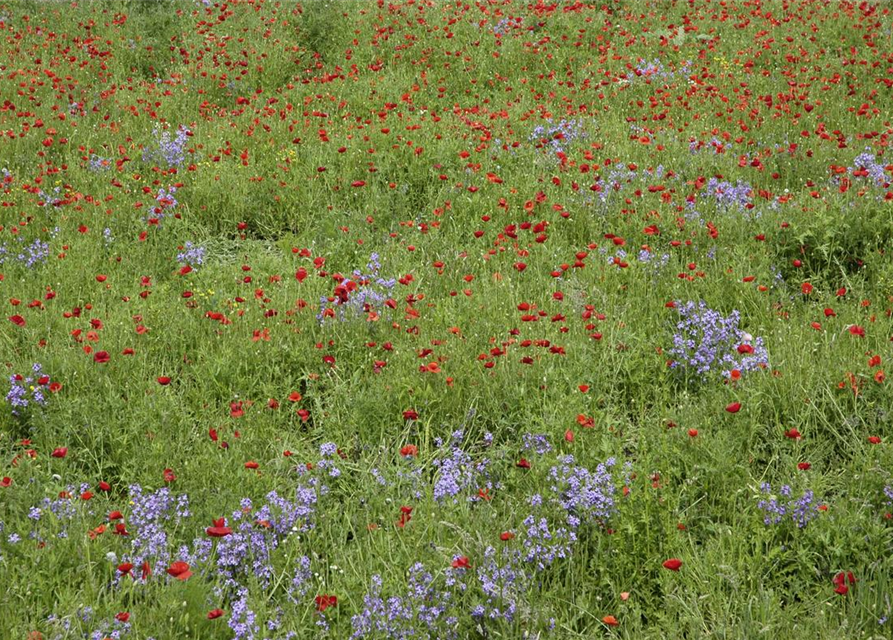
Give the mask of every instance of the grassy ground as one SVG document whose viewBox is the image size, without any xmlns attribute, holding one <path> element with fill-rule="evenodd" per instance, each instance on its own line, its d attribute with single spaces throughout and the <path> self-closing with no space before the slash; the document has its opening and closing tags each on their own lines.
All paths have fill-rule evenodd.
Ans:
<svg viewBox="0 0 893 640">
<path fill-rule="evenodd" d="M 555 2 L 116 2 L 42 3 L 0 3 L 0 289 L 4 404 L 0 408 L 0 636 L 11 638 L 650 638 L 890 638 L 893 570 L 893 422 L 888 369 L 893 341 L 893 162 L 888 149 L 893 131 L 893 16 L 885 3 Z"/>
</svg>

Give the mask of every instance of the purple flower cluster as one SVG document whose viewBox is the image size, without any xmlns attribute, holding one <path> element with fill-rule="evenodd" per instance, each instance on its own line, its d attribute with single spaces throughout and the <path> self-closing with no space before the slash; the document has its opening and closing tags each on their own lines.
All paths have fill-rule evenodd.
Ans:
<svg viewBox="0 0 893 640">
<path fill-rule="evenodd" d="M 185 151 L 188 138 L 191 132 L 181 124 L 176 131 L 176 136 L 172 138 L 170 131 L 162 130 L 158 127 L 154 130 L 155 144 L 152 148 L 144 148 L 142 158 L 144 162 L 159 164 L 164 163 L 169 167 L 179 167 L 185 160 Z"/>
<path fill-rule="evenodd" d="M 719 312 L 709 308 L 703 300 L 698 303 L 691 301 L 684 304 L 677 302 L 676 308 L 681 320 L 676 324 L 677 331 L 673 337 L 673 346 L 668 352 L 674 359 L 670 367 L 691 370 L 704 379 L 718 370 L 723 377 L 730 378 L 733 370 L 743 373 L 768 367 L 768 353 L 761 337 L 754 338 L 739 328 L 740 314 L 736 309 L 726 318 Z"/>
<path fill-rule="evenodd" d="M 41 363 L 33 363 L 30 375 L 14 374 L 9 377 L 10 388 L 6 396 L 6 401 L 10 405 L 12 414 L 20 417 L 32 403 L 39 406 L 45 406 L 47 402 L 45 392 L 50 383 L 50 378 L 43 373 Z"/>
<path fill-rule="evenodd" d="M 706 194 L 713 197 L 720 206 L 727 209 L 735 206 L 739 209 L 744 209 L 744 207 L 752 202 L 752 196 L 753 190 L 752 186 L 740 180 L 735 184 L 712 177 L 707 183 L 705 189 Z"/>
<path fill-rule="evenodd" d="M 293 578 L 287 592 L 288 597 L 290 601 L 297 604 L 304 598 L 312 586 L 311 581 L 312 574 L 311 571 L 311 562 L 308 556 L 304 555 L 298 558 Z"/>
<path fill-rule="evenodd" d="M 641 263 L 648 264 L 652 266 L 655 272 L 660 270 L 669 263 L 670 256 L 668 253 L 662 253 L 659 257 L 652 251 L 648 249 L 641 249 L 637 256 L 638 261 Z"/>
<path fill-rule="evenodd" d="M 43 206 L 50 205 L 54 207 L 62 206 L 64 198 L 62 196 L 62 191 L 61 187 L 57 186 L 53 188 L 52 193 L 44 192 L 42 189 L 38 191 L 39 206 Z"/>
<path fill-rule="evenodd" d="M 110 159 L 101 157 L 97 155 L 93 154 L 88 165 L 90 170 L 94 172 L 104 172 L 110 170 L 114 164 Z"/>
<path fill-rule="evenodd" d="M 504 546 L 500 554 L 490 545 L 484 550 L 483 560 L 476 570 L 476 576 L 480 587 L 486 597 L 485 601 L 474 606 L 471 612 L 472 617 L 479 619 L 487 618 L 492 620 L 503 619 L 510 622 L 516 617 L 519 602 L 529 587 L 533 574 L 524 568 L 520 551 Z"/>
<path fill-rule="evenodd" d="M 204 262 L 206 251 L 204 246 L 194 244 L 190 241 L 186 241 L 183 246 L 183 250 L 176 257 L 177 261 L 182 265 L 188 265 L 194 269 L 200 267 Z"/>
<path fill-rule="evenodd" d="M 773 494 L 771 484 L 763 483 L 760 488 L 761 492 L 764 496 L 757 505 L 764 515 L 763 521 L 767 526 L 776 525 L 789 518 L 800 528 L 804 528 L 819 513 L 814 494 L 811 490 L 804 490 L 800 497 L 794 499 L 792 489 L 789 485 L 782 485 L 777 496 Z"/>
<path fill-rule="evenodd" d="M 129 522 L 132 538 L 131 546 L 132 556 L 129 561 L 138 566 L 145 561 L 155 562 L 155 568 L 166 568 L 171 556 L 168 546 L 168 534 L 165 527 L 167 523 L 179 524 L 181 520 L 190 517 L 188 506 L 188 498 L 185 494 L 175 497 L 166 486 L 147 494 L 140 485 L 132 485 L 129 490 L 132 507 Z"/>
<path fill-rule="evenodd" d="M 407 594 L 400 596 L 392 596 L 386 600 L 381 596 L 382 578 L 374 574 L 369 591 L 363 597 L 363 610 L 352 617 L 353 639 L 369 637 L 385 637 L 394 639 L 415 638 L 456 638 L 457 618 L 449 614 L 452 602 L 452 591 L 438 587 L 434 577 L 420 562 L 413 565 L 409 570 Z"/>
<path fill-rule="evenodd" d="M 153 211 L 156 218 L 161 219 L 165 217 L 169 211 L 177 207 L 179 203 L 176 199 L 175 194 L 177 190 L 177 186 L 171 186 L 166 190 L 160 187 L 155 199 L 157 204 Z"/>
<path fill-rule="evenodd" d="M 256 613 L 250 609 L 248 604 L 249 590 L 246 588 L 240 588 L 237 593 L 237 596 L 232 603 L 230 616 L 228 621 L 228 625 L 233 632 L 233 636 L 234 640 L 253 640 L 258 632 L 259 627 L 256 621 Z"/>
<path fill-rule="evenodd" d="M 885 164 L 878 161 L 878 159 L 867 147 L 865 151 L 854 159 L 852 167 L 848 167 L 848 172 L 856 177 L 862 177 L 867 179 L 877 186 L 889 185 L 889 180 L 885 171 Z"/>
<path fill-rule="evenodd" d="M 559 504 L 566 514 L 566 524 L 574 530 L 582 524 L 604 524 L 617 510 L 614 496 L 617 489 L 610 469 L 617 463 L 613 457 L 596 466 L 594 471 L 576 464 L 572 455 L 558 457 L 559 464 L 551 468 L 549 474 L 552 484 L 550 488 Z"/>
<path fill-rule="evenodd" d="M 463 431 L 459 430 L 452 434 L 452 443 L 441 456 L 434 460 L 433 464 L 438 470 L 434 483 L 433 492 L 435 500 L 440 503 L 450 501 L 454 504 L 458 504 L 460 496 L 465 496 L 466 500 L 472 502 L 480 500 L 479 490 L 491 490 L 499 485 L 493 483 L 488 474 L 489 460 L 485 458 L 476 462 L 472 459 L 471 455 L 458 446 L 463 436 Z"/>
<path fill-rule="evenodd" d="M 354 270 L 351 278 L 346 278 L 339 283 L 338 287 L 344 289 L 345 298 L 337 298 L 333 301 L 328 297 L 324 296 L 320 297 L 320 309 L 317 319 L 321 324 L 324 319 L 324 312 L 332 305 L 338 307 L 338 318 L 342 321 L 364 317 L 370 312 L 385 310 L 384 304 L 390 296 L 390 292 L 397 284 L 397 280 L 384 278 L 379 275 L 381 268 L 378 253 L 372 253 L 366 267 L 367 274 L 358 269 Z M 348 290 L 348 282 L 356 283 L 356 288 L 352 291 Z"/>
<path fill-rule="evenodd" d="M 547 436 L 543 434 L 535 434 L 525 433 L 522 437 L 522 451 L 527 452 L 532 451 L 539 455 L 544 455 L 552 451 L 552 446 Z"/>
<path fill-rule="evenodd" d="M 131 622 L 124 622 L 116 618 L 112 618 L 111 620 L 100 624 L 100 626 L 89 635 L 90 640 L 104 640 L 107 638 L 113 640 L 120 640 L 131 632 Z"/>
<path fill-rule="evenodd" d="M 538 517 L 531 514 L 526 517 L 523 522 L 525 535 L 522 540 L 522 544 L 524 551 L 522 559 L 537 571 L 543 571 L 558 559 L 563 559 L 569 557 L 571 550 L 577 539 L 576 533 L 571 528 L 550 526 L 548 519 L 542 516 Z"/>
<path fill-rule="evenodd" d="M 328 475 L 333 478 L 338 478 L 341 474 L 341 470 L 335 465 L 335 459 L 338 454 L 338 448 L 335 443 L 329 442 L 321 445 L 319 450 L 323 460 L 319 460 L 316 465 L 318 469 L 327 471 Z"/>
<path fill-rule="evenodd" d="M 45 264 L 49 256 L 49 244 L 41 239 L 36 239 L 28 245 L 24 245 L 24 239 L 17 238 L 18 242 L 22 244 L 17 252 L 11 252 L 6 243 L 0 244 L 0 265 L 4 264 L 9 257 L 30 269 L 40 264 Z"/>
<path fill-rule="evenodd" d="M 575 120 L 562 120 L 554 125 L 550 119 L 547 126 L 539 125 L 534 128 L 529 136 L 529 140 L 536 143 L 536 148 L 547 148 L 556 153 L 565 153 L 568 147 L 578 140 L 582 140 L 588 137 L 582 123 Z"/>
<path fill-rule="evenodd" d="M 508 18 L 502 18 L 497 24 L 492 26 L 492 30 L 493 34 L 498 36 L 502 36 L 509 32 L 513 27 L 513 23 L 512 19 Z"/>
<path fill-rule="evenodd" d="M 255 510 L 250 499 L 243 499 L 239 510 L 232 513 L 230 521 L 234 533 L 220 539 L 217 549 L 217 572 L 229 586 L 236 588 L 250 575 L 268 585 L 274 576 L 274 569 L 271 562 L 271 554 L 291 534 L 309 530 L 313 526 L 312 518 L 318 498 L 318 480 L 312 477 L 307 486 L 298 486 L 294 500 L 290 500 L 273 491 L 266 496 L 267 503 Z"/>
</svg>

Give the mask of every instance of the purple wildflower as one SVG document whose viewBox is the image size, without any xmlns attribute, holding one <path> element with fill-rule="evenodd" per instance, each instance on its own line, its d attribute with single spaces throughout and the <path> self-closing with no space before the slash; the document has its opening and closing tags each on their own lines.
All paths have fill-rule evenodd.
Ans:
<svg viewBox="0 0 893 640">
<path fill-rule="evenodd" d="M 736 309 L 727 317 L 708 307 L 703 300 L 696 304 L 690 301 L 684 304 L 677 303 L 676 309 L 682 319 L 676 324 L 677 332 L 673 337 L 673 347 L 668 351 L 676 360 L 671 364 L 672 368 L 690 369 L 700 377 L 705 378 L 719 369 L 722 377 L 730 378 L 732 369 L 744 373 L 768 367 L 768 354 L 761 337 L 754 338 L 739 328 L 740 314 Z"/>
<path fill-rule="evenodd" d="M 177 261 L 182 265 L 188 265 L 194 269 L 200 267 L 204 262 L 206 251 L 206 247 L 199 245 L 195 245 L 190 241 L 186 241 L 181 252 L 176 257 Z"/>
<path fill-rule="evenodd" d="M 810 490 L 806 490 L 797 498 L 793 498 L 791 486 L 783 485 L 779 491 L 779 496 L 773 495 L 771 484 L 763 483 L 760 488 L 765 497 L 758 502 L 757 506 L 764 513 L 763 522 L 768 526 L 776 525 L 789 518 L 800 528 L 804 528 L 819 513 L 818 506 L 815 501 L 814 493 Z"/>
<path fill-rule="evenodd" d="M 179 167 L 185 160 L 185 148 L 191 131 L 182 125 L 177 129 L 176 136 L 172 138 L 170 131 L 163 131 L 156 127 L 154 134 L 156 141 L 154 148 L 144 148 L 142 157 L 144 162 L 160 164 L 164 163 L 169 167 Z"/>
</svg>

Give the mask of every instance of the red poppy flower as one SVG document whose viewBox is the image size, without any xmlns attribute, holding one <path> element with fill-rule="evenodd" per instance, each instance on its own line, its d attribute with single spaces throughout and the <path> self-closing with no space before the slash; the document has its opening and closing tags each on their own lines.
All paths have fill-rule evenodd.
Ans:
<svg viewBox="0 0 893 640">
<path fill-rule="evenodd" d="M 125 623 L 129 621 L 130 617 L 130 613 L 128 612 L 121 612 L 115 615 L 115 619 L 123 623 Z"/>
<path fill-rule="evenodd" d="M 500 539 L 503 541 L 509 541 L 516 537 L 515 536 L 516 534 L 510 531 L 507 531 L 500 534 Z"/>
<path fill-rule="evenodd" d="M 123 519 L 123 515 L 121 511 L 116 510 L 109 513 L 108 520 L 113 521 Z"/>
<path fill-rule="evenodd" d="M 404 457 L 415 457 L 418 453 L 418 449 L 416 445 L 404 445 L 400 451 L 400 455 Z"/>
<path fill-rule="evenodd" d="M 527 459 L 523 458 L 522 458 L 515 464 L 519 468 L 525 469 L 529 469 L 531 468 L 531 464 Z"/>
<path fill-rule="evenodd" d="M 851 572 L 839 572 L 831 581 L 836 585 L 835 592 L 840 595 L 846 595 L 849 590 L 847 583 L 851 585 L 855 584 L 856 580 L 854 574 Z"/>
<path fill-rule="evenodd" d="M 244 464 L 244 468 L 253 470 L 259 468 L 259 464 L 257 462 L 253 461 L 249 461 Z"/>
<path fill-rule="evenodd" d="M 98 484 L 98 488 L 103 491 L 106 492 L 110 491 L 111 487 L 110 486 L 107 482 L 101 481 Z"/>
<path fill-rule="evenodd" d="M 178 561 L 171 564 L 167 571 L 168 574 L 182 581 L 188 579 L 192 574 L 189 566 L 186 562 Z"/>
<path fill-rule="evenodd" d="M 160 385 L 165 386 L 169 385 L 171 381 L 171 378 L 166 376 L 158 376 L 157 381 Z"/>
<path fill-rule="evenodd" d="M 166 468 L 163 472 L 163 478 L 166 483 L 170 483 L 174 481 L 176 477 L 171 468 Z"/>
<path fill-rule="evenodd" d="M 221 609 L 217 608 L 210 611 L 207 615 L 207 619 L 210 620 L 216 619 L 224 615 L 226 613 Z"/>
<path fill-rule="evenodd" d="M 611 615 L 607 615 L 602 618 L 602 622 L 608 626 L 615 627 L 619 625 L 619 623 L 615 617 Z"/>
<path fill-rule="evenodd" d="M 110 360 L 110 356 L 108 352 L 104 351 L 99 351 L 94 354 L 94 362 L 99 363 L 106 363 Z"/>
<path fill-rule="evenodd" d="M 59 447 L 54 449 L 50 457 L 57 458 L 65 458 L 68 452 L 67 447 Z"/>
<path fill-rule="evenodd" d="M 798 440 L 802 438 L 801 433 L 795 428 L 791 428 L 786 430 L 784 434 L 787 438 Z"/>
<path fill-rule="evenodd" d="M 663 562 L 663 567 L 669 570 L 674 571 L 678 571 L 682 565 L 682 561 L 676 558 L 672 558 Z"/>
<path fill-rule="evenodd" d="M 317 610 L 321 613 L 325 611 L 328 608 L 337 606 L 338 598 L 334 595 L 322 594 L 316 596 L 315 601 L 317 606 Z"/>
<path fill-rule="evenodd" d="M 725 407 L 725 411 L 733 414 L 739 412 L 741 408 L 741 404 L 737 402 L 734 402 L 729 404 Z"/>
<path fill-rule="evenodd" d="M 232 528 L 225 526 L 225 521 L 224 517 L 219 519 L 213 520 L 213 526 L 206 529 L 206 534 L 211 537 L 224 537 L 232 534 Z"/>
<path fill-rule="evenodd" d="M 466 569 L 470 566 L 469 562 L 469 558 L 465 556 L 460 556 L 452 562 L 451 567 L 455 569 L 460 569 L 458 568 Z"/>
<path fill-rule="evenodd" d="M 25 327 L 26 323 L 25 319 L 19 315 L 14 315 L 9 317 L 9 321 L 16 325 L 20 327 Z"/>
<path fill-rule="evenodd" d="M 881 443 L 881 438 L 877 436 L 869 436 L 868 438 L 868 442 L 872 444 L 876 445 Z"/>
<path fill-rule="evenodd" d="M 411 516 L 413 508 L 409 506 L 400 506 L 401 513 L 400 520 L 396 524 L 399 528 L 404 528 L 407 523 L 411 520 Z"/>
<path fill-rule="evenodd" d="M 117 566 L 117 571 L 125 575 L 132 575 L 132 570 L 134 566 L 133 564 L 128 562 L 129 563 L 123 563 Z"/>
<path fill-rule="evenodd" d="M 12 483 L 12 479 L 8 476 L 4 476 L 0 481 L 0 487 L 6 488 L 10 487 Z"/>
<path fill-rule="evenodd" d="M 404 410 L 403 415 L 404 420 L 418 420 L 418 413 L 412 408 Z"/>
</svg>

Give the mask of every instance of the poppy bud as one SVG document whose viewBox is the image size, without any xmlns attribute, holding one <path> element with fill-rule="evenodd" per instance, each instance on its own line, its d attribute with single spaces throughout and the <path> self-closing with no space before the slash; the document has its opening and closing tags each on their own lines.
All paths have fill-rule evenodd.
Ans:
<svg viewBox="0 0 893 640">
<path fill-rule="evenodd" d="M 678 571 L 682 565 L 682 561 L 676 558 L 672 558 L 663 562 L 663 567 L 669 570 L 674 571 Z"/>
</svg>

